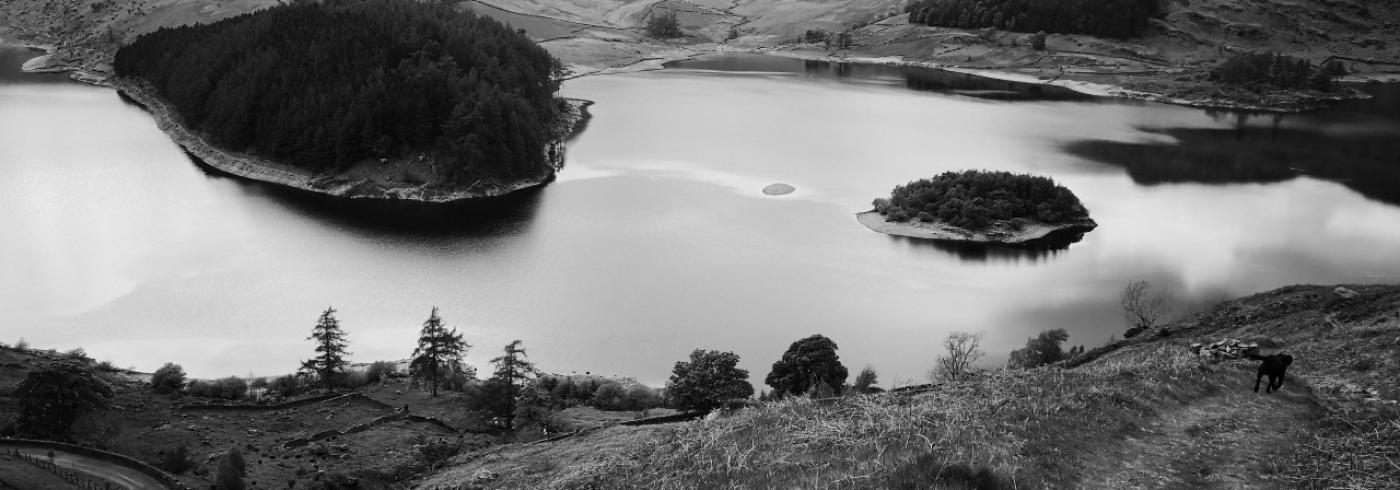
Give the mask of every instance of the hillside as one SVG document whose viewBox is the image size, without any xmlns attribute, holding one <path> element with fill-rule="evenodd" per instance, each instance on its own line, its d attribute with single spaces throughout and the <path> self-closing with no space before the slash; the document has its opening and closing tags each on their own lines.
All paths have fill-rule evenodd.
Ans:
<svg viewBox="0 0 1400 490">
<path fill-rule="evenodd" d="M 1400 388 L 1400 292 L 1397 286 L 1324 287 L 1295 286 L 1222 303 L 1184 320 L 1091 351 L 1060 366 L 1021 371 L 995 370 L 913 395 L 888 394 L 821 401 L 797 399 L 742 409 L 715 420 L 656 427 L 613 427 L 544 444 L 494 447 L 454 457 L 449 468 L 419 483 L 418 488 L 608 488 L 785 487 L 799 481 L 804 488 L 1387 488 L 1400 478 L 1400 423 Z M 1265 354 L 1285 351 L 1296 358 L 1279 393 L 1253 393 L 1256 360 L 1199 357 L 1189 346 L 1228 338 L 1259 342 Z"/>
<path fill-rule="evenodd" d="M 1292 92 L 1256 94 L 1224 89 L 1206 81 L 1208 70 L 1235 52 L 1274 51 L 1320 63 L 1333 58 L 1344 61 L 1354 80 L 1400 80 L 1400 57 L 1395 54 L 1400 38 L 1400 8 L 1393 3 L 1369 0 L 1163 0 L 1160 16 L 1152 19 L 1141 37 L 1122 40 L 1071 34 L 1050 34 L 1044 51 L 1030 47 L 1025 33 L 911 25 L 904 0 L 598 0 L 470 0 L 456 4 L 523 29 L 576 75 L 657 68 L 666 61 L 731 50 L 750 50 L 806 58 L 829 58 L 935 66 L 1002 78 L 1058 84 L 1087 92 L 1211 106 L 1304 109 L 1318 105 L 1314 96 Z M 57 54 L 49 61 L 33 64 L 39 68 L 81 68 L 97 79 L 111 73 L 110 58 L 118 45 L 159 27 L 215 20 L 275 5 L 276 0 L 234 0 L 211 4 L 189 0 L 13 0 L 0 6 L 0 35 L 35 44 L 57 45 Z M 686 36 L 675 41 L 646 38 L 641 29 L 650 14 L 675 11 Z M 851 48 L 828 51 L 822 43 L 803 43 L 799 38 L 809 31 L 834 33 L 851 29 Z"/>
</svg>

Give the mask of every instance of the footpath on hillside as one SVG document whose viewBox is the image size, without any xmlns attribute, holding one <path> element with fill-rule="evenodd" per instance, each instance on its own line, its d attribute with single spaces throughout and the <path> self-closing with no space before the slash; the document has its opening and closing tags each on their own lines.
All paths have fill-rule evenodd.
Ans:
<svg viewBox="0 0 1400 490">
<path fill-rule="evenodd" d="M 1157 417 L 1116 443 L 1108 445 L 1086 459 L 1086 471 L 1080 483 L 1085 488 L 1144 489 L 1267 489 L 1287 487 L 1286 483 L 1271 476 L 1277 473 L 1276 465 L 1284 461 L 1302 444 L 1310 439 L 1316 422 L 1325 412 L 1309 388 L 1294 378 L 1289 378 L 1281 390 L 1271 394 L 1253 392 L 1254 372 L 1231 368 L 1222 372 L 1220 391 L 1187 404 L 1164 406 Z"/>
</svg>

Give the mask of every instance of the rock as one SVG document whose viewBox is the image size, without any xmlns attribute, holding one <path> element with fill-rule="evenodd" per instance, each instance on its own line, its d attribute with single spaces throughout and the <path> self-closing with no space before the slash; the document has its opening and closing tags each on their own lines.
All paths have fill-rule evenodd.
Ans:
<svg viewBox="0 0 1400 490">
<path fill-rule="evenodd" d="M 789 194 L 795 191 L 795 187 L 787 184 L 779 183 L 775 183 L 767 186 L 763 189 L 763 194 L 771 196 L 779 196 Z"/>
<path fill-rule="evenodd" d="M 1343 287 L 1339 286 L 1333 290 L 1333 294 L 1344 299 L 1351 299 L 1358 295 L 1356 291 Z"/>
<path fill-rule="evenodd" d="M 1131 338 L 1140 334 L 1146 330 L 1144 327 L 1133 327 L 1124 332 L 1124 338 Z"/>
<path fill-rule="evenodd" d="M 709 412 L 704 418 L 704 421 L 716 421 L 719 417 L 719 410 Z"/>
<path fill-rule="evenodd" d="M 487 481 L 493 481 L 499 478 L 499 474 L 485 469 L 479 469 L 471 475 L 471 479 L 476 482 Z"/>
<path fill-rule="evenodd" d="M 319 443 L 312 443 L 307 446 L 307 452 L 315 456 L 326 456 L 329 452 L 328 448 L 324 444 L 317 442 Z"/>
</svg>

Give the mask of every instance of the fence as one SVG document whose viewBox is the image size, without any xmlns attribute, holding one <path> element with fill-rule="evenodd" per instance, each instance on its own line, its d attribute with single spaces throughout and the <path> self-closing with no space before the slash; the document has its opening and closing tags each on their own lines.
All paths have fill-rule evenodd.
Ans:
<svg viewBox="0 0 1400 490">
<path fill-rule="evenodd" d="M 146 475 L 167 488 L 173 490 L 189 490 L 189 488 L 167 473 L 148 464 L 127 456 L 87 447 L 70 444 L 48 441 L 17 439 L 0 439 L 0 447 L 10 447 L 10 453 L 32 462 L 32 457 L 19 452 L 23 448 L 38 448 L 53 451 L 61 451 L 68 454 L 92 459 L 126 467 Z M 102 490 L 119 487 L 90 486 L 84 487 L 77 483 L 69 482 L 86 489 L 90 488 Z M 69 473 L 80 474 L 54 465 L 53 468 Z M 68 480 L 64 475 L 57 472 L 52 471 L 61 478 Z M 39 458 L 45 464 L 52 465 L 52 461 L 44 461 Z M 39 466 L 47 470 L 49 467 Z"/>
</svg>

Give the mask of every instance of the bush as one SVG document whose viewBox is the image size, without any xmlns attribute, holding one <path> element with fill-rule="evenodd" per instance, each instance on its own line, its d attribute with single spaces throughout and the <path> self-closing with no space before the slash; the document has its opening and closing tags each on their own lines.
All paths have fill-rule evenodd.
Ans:
<svg viewBox="0 0 1400 490">
<path fill-rule="evenodd" d="M 268 383 L 267 388 L 269 392 L 281 397 L 286 398 L 298 395 L 307 391 L 308 387 L 299 376 L 291 375 L 285 375 L 274 378 Z"/>
<path fill-rule="evenodd" d="M 1068 356 L 1061 346 L 1069 338 L 1069 334 L 1063 329 L 1055 329 L 1041 332 L 1038 337 L 1028 339 L 1025 347 L 1011 352 L 1008 361 L 1008 367 L 1025 369 L 1037 367 L 1065 360 Z"/>
<path fill-rule="evenodd" d="M 1030 36 L 1029 43 L 1032 48 L 1036 50 L 1045 50 L 1046 48 L 1047 35 L 1043 30 Z"/>
<path fill-rule="evenodd" d="M 240 451 L 236 447 L 232 447 L 224 456 L 219 463 L 216 479 L 216 485 L 219 490 L 242 490 L 246 487 L 243 479 L 246 473 L 246 466 Z"/>
<path fill-rule="evenodd" d="M 76 361 L 87 362 L 91 362 L 92 358 L 88 356 L 82 347 L 78 347 L 65 352 L 63 356 Z"/>
<path fill-rule="evenodd" d="M 182 367 L 173 363 L 167 362 L 153 373 L 151 383 L 153 391 L 158 394 L 167 394 L 179 392 L 184 386 L 186 382 L 186 374 Z"/>
<path fill-rule="evenodd" d="M 655 38 L 671 38 L 680 37 L 682 34 L 679 21 L 675 12 L 667 12 L 659 15 L 654 14 L 648 18 L 645 30 L 648 35 Z"/>
<path fill-rule="evenodd" d="M 173 474 L 181 474 L 189 470 L 194 467 L 195 462 L 191 459 L 187 445 L 181 444 L 171 451 L 161 453 L 159 466 L 163 469 Z"/>
<path fill-rule="evenodd" d="M 598 387 L 591 400 L 591 404 L 595 407 L 601 410 L 624 410 L 629 409 L 626 390 L 618 382 L 607 382 Z"/>
<path fill-rule="evenodd" d="M 397 374 L 397 364 L 392 362 L 384 361 L 376 361 L 369 366 L 365 372 L 366 379 L 370 383 L 377 383 L 389 376 Z"/>
<path fill-rule="evenodd" d="M 197 380 L 189 383 L 187 391 L 189 395 L 197 397 L 236 400 L 242 399 L 247 395 L 248 385 L 245 380 L 235 377 L 228 377 L 217 380 L 206 382 Z"/>
</svg>

